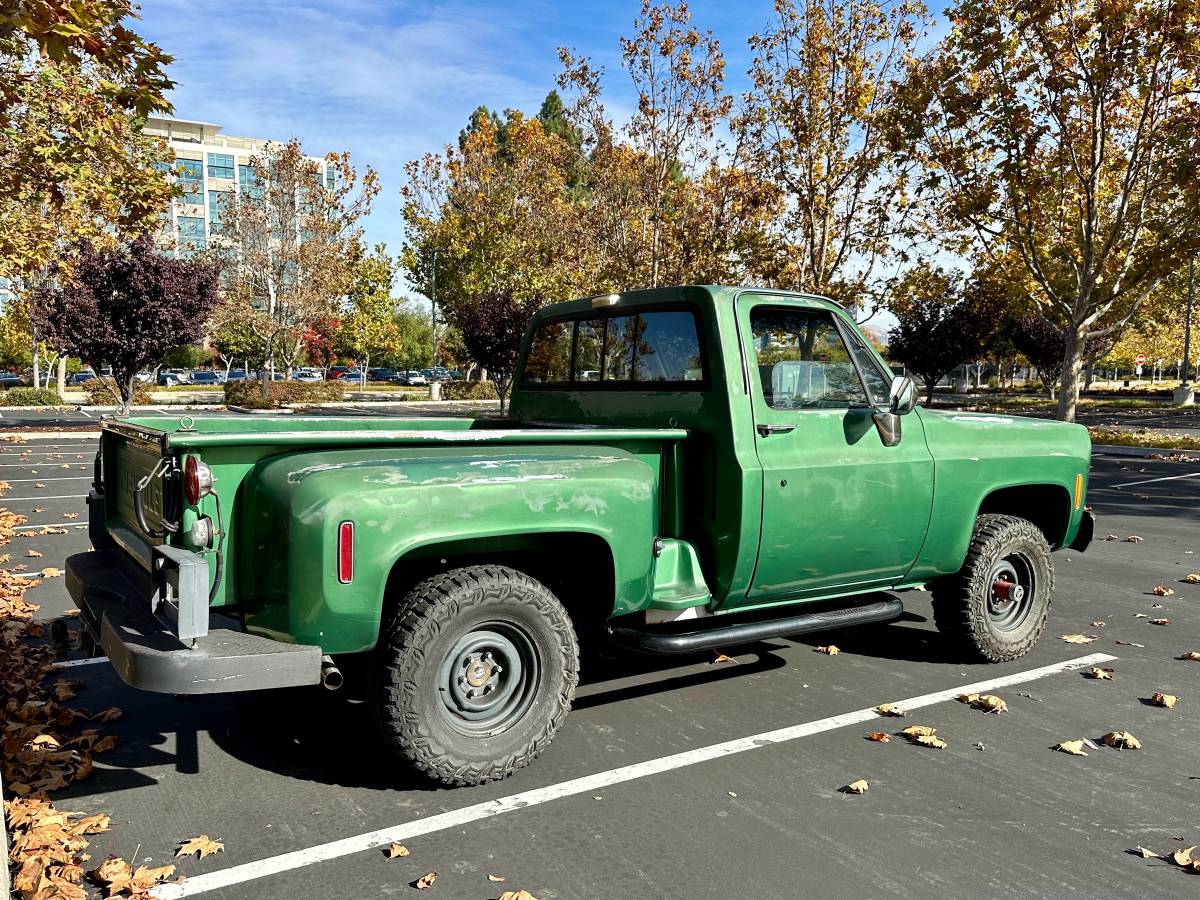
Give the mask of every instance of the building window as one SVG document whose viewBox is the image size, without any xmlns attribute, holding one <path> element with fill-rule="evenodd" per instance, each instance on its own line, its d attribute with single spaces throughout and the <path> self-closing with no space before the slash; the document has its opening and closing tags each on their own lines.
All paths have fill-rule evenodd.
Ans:
<svg viewBox="0 0 1200 900">
<path fill-rule="evenodd" d="M 257 199 L 262 197 L 262 188 L 258 185 L 257 176 L 253 166 L 246 164 L 238 164 L 238 174 L 239 186 L 242 194 L 252 198 Z"/>
<path fill-rule="evenodd" d="M 208 191 L 208 205 L 210 232 L 219 233 L 221 229 L 222 214 L 228 207 L 230 201 L 231 191 Z"/>
<path fill-rule="evenodd" d="M 182 198 L 185 203 L 191 205 L 203 205 L 202 185 L 203 179 L 203 166 L 201 161 L 181 159 L 176 161 L 175 170 L 178 185 L 182 192 Z"/>
<path fill-rule="evenodd" d="M 232 179 L 234 176 L 234 159 L 232 155 L 224 154 L 208 153 L 208 174 L 210 178 L 221 178 Z"/>
<path fill-rule="evenodd" d="M 333 166 L 327 164 L 325 175 L 325 183 L 327 190 L 333 191 L 335 184 L 335 174 Z"/>
<path fill-rule="evenodd" d="M 205 225 L 203 217 L 181 216 L 177 219 L 179 230 L 179 243 L 181 251 L 198 250 L 203 250 L 206 246 Z"/>
</svg>

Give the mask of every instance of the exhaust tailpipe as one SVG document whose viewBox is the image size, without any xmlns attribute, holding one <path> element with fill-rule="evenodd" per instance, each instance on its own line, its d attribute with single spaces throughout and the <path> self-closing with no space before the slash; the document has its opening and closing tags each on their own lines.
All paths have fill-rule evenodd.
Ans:
<svg viewBox="0 0 1200 900">
<path fill-rule="evenodd" d="M 327 655 L 322 657 L 321 664 L 321 672 L 320 677 L 322 685 L 328 690 L 335 691 L 342 687 L 344 681 L 344 677 L 339 669 L 334 663 L 331 657 Z"/>
</svg>

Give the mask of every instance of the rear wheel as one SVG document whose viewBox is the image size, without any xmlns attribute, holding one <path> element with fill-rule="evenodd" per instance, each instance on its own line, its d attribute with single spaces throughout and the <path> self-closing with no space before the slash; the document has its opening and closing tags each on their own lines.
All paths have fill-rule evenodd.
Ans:
<svg viewBox="0 0 1200 900">
<path fill-rule="evenodd" d="M 938 629 L 977 656 L 992 662 L 1012 660 L 1024 655 L 1037 641 L 1044 627 L 1050 606 L 1054 582 L 1050 547 L 1039 528 L 1027 520 L 1013 516 L 986 514 L 978 517 L 966 559 L 961 571 L 932 585 L 934 619 Z"/>
<path fill-rule="evenodd" d="M 383 630 L 372 665 L 370 696 L 375 717 L 389 746 L 421 772 L 447 785 L 472 785 L 499 779 L 530 763 L 548 746 L 569 710 L 578 678 L 578 644 L 572 624 L 562 605 L 544 585 L 516 570 L 499 566 L 473 566 L 442 573 L 417 584 L 401 602 Z"/>
</svg>

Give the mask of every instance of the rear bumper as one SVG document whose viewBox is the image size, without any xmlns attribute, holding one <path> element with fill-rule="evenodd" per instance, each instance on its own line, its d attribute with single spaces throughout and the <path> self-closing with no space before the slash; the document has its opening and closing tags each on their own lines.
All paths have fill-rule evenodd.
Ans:
<svg viewBox="0 0 1200 900">
<path fill-rule="evenodd" d="M 227 628 L 212 628 L 185 643 L 177 635 L 172 625 L 153 612 L 162 591 L 149 574 L 120 549 L 102 549 L 70 556 L 66 562 L 66 583 L 72 598 L 81 611 L 81 621 L 126 683 L 145 690 L 177 694 L 219 693 L 317 684 L 320 680 L 321 650 L 317 646 L 289 644 Z"/>
<path fill-rule="evenodd" d="M 1081 552 L 1085 551 L 1093 539 L 1095 527 L 1095 521 L 1093 513 L 1084 509 L 1076 535 L 1069 548 Z"/>
</svg>

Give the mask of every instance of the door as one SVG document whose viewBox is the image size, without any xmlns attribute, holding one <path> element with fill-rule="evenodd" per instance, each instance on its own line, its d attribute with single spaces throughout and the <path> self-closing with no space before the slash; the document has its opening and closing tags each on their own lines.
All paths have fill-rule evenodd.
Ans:
<svg viewBox="0 0 1200 900">
<path fill-rule="evenodd" d="M 914 563 L 924 542 L 932 509 L 933 463 L 918 414 L 902 416 L 902 438 L 897 446 L 884 446 L 872 414 L 887 407 L 891 378 L 854 328 L 827 309 L 749 292 L 738 297 L 737 316 L 749 373 L 757 453 L 763 472 L 763 513 L 757 566 L 745 604 L 830 593 L 842 589 L 894 585 Z"/>
</svg>

